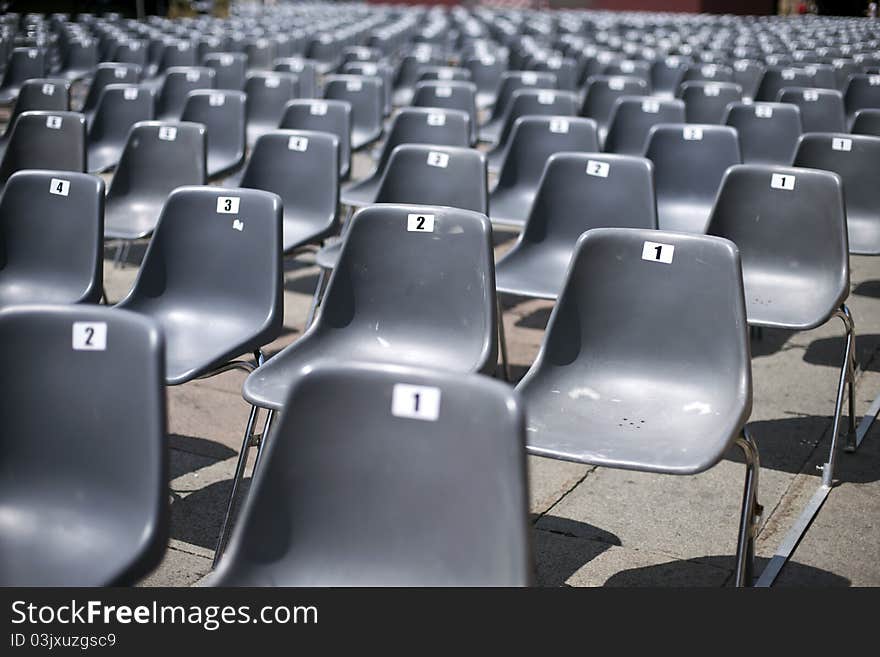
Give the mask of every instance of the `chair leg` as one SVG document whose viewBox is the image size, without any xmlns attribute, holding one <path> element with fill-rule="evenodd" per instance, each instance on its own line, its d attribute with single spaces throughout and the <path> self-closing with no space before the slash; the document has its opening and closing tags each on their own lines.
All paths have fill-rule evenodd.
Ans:
<svg viewBox="0 0 880 657">
<path fill-rule="evenodd" d="M 508 358 L 505 332 L 503 318 L 503 311 L 500 300 L 496 296 L 497 310 L 498 338 L 502 369 L 502 374 L 506 382 L 511 382 L 511 377 Z"/>
<path fill-rule="evenodd" d="M 736 443 L 744 453 L 746 464 L 746 472 L 737 548 L 735 582 L 737 587 L 752 586 L 755 571 L 754 556 L 754 544 L 762 508 L 757 501 L 757 494 L 760 466 L 760 461 L 757 446 L 747 429 L 744 428 L 742 436 L 737 439 Z"/>
<path fill-rule="evenodd" d="M 116 252 L 114 255 L 114 268 L 121 268 L 122 255 L 125 243 L 123 240 L 119 240 L 117 244 Z"/>
<path fill-rule="evenodd" d="M 307 329 L 311 326 L 318 306 L 322 300 L 326 275 L 326 270 L 322 267 L 320 270 L 316 287 L 311 304 L 309 312 L 307 316 L 305 327 Z"/>
<path fill-rule="evenodd" d="M 248 455 L 253 439 L 253 433 L 258 411 L 257 406 L 252 406 L 240 451 L 226 510 L 216 548 L 212 566 L 216 568 L 226 543 L 238 492 L 245 470 Z"/>
<path fill-rule="evenodd" d="M 106 305 L 110 305 L 109 299 L 107 295 L 106 289 L 103 285 L 102 287 L 102 291 L 101 302 Z"/>
<path fill-rule="evenodd" d="M 263 429 L 258 445 L 258 449 L 253 468 L 253 472 L 256 472 L 258 466 L 266 444 L 274 417 L 275 411 L 270 409 L 267 414 Z"/>
<path fill-rule="evenodd" d="M 854 386 L 855 388 L 853 360 L 855 333 L 853 320 L 847 307 L 843 304 L 836 314 L 844 322 L 846 329 L 846 339 L 844 355 L 840 373 L 833 420 L 830 452 L 828 461 L 821 466 L 824 486 L 832 486 L 837 456 L 840 427 L 847 384 L 850 388 L 849 411 L 849 428 L 846 443 L 855 446 Z"/>
</svg>

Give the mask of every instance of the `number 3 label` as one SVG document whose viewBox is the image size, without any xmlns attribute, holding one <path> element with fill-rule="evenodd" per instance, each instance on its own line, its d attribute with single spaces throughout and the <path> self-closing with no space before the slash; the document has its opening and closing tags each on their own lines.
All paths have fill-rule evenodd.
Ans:
<svg viewBox="0 0 880 657">
<path fill-rule="evenodd" d="M 395 384 L 393 388 L 391 412 L 393 416 L 429 421 L 436 421 L 439 416 L 439 411 L 441 392 L 438 388 L 403 384 Z"/>
<path fill-rule="evenodd" d="M 107 324 L 103 322 L 73 322 L 72 345 L 74 350 L 84 350 L 101 351 L 106 350 Z"/>
<path fill-rule="evenodd" d="M 667 264 L 671 264 L 673 260 L 674 249 L 674 245 L 665 244 L 646 241 L 643 247 L 642 259 Z"/>
<path fill-rule="evenodd" d="M 238 213 L 239 209 L 240 197 L 218 197 L 217 202 L 217 206 L 216 213 L 233 214 Z"/>
<path fill-rule="evenodd" d="M 434 232 L 434 222 L 435 216 L 426 214 L 409 214 L 407 220 L 407 230 L 411 232 Z"/>
</svg>

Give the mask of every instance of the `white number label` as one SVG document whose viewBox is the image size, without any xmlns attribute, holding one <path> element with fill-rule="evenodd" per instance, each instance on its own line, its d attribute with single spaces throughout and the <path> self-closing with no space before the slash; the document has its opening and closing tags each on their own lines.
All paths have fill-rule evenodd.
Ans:
<svg viewBox="0 0 880 657">
<path fill-rule="evenodd" d="M 818 101 L 819 97 L 819 93 L 815 90 L 805 90 L 803 93 L 803 100 L 807 102 L 814 102 Z"/>
<path fill-rule="evenodd" d="M 177 128 L 172 126 L 160 126 L 158 134 L 158 139 L 166 141 L 172 141 L 176 140 L 177 132 Z"/>
<path fill-rule="evenodd" d="M 294 136 L 289 138 L 288 146 L 289 150 L 301 152 L 306 152 L 308 148 L 309 141 L 307 137 L 302 137 Z"/>
<path fill-rule="evenodd" d="M 50 193 L 56 195 L 67 196 L 69 195 L 70 181 L 56 178 L 52 178 L 50 182 Z"/>
<path fill-rule="evenodd" d="M 555 94 L 552 92 L 541 91 L 543 92 L 539 92 L 537 99 L 538 103 L 544 105 L 549 105 L 553 103 L 555 99 Z"/>
<path fill-rule="evenodd" d="M 226 67 L 232 65 L 233 59 L 232 55 L 225 54 L 220 56 L 219 61 L 220 65 Z"/>
<path fill-rule="evenodd" d="M 792 175 L 778 174 L 772 174 L 770 186 L 774 189 L 788 190 L 789 191 L 794 190 L 795 186 L 796 177 Z"/>
<path fill-rule="evenodd" d="M 716 97 L 720 95 L 720 87 L 715 84 L 711 84 L 713 85 L 708 85 L 704 87 L 704 95 L 708 97 Z"/>
<path fill-rule="evenodd" d="M 569 132 L 569 121 L 566 119 L 558 118 L 554 118 L 550 120 L 549 127 L 550 132 L 560 134 L 565 134 Z"/>
<path fill-rule="evenodd" d="M 716 77 L 717 72 L 717 68 L 711 65 L 702 67 L 701 72 L 703 76 L 708 78 L 712 78 Z"/>
<path fill-rule="evenodd" d="M 665 244 L 646 241 L 643 247 L 642 259 L 662 263 L 671 264 L 673 260 L 674 250 L 674 245 Z"/>
<path fill-rule="evenodd" d="M 356 92 L 362 90 L 362 81 L 358 79 L 347 80 L 346 89 L 349 91 Z"/>
<path fill-rule="evenodd" d="M 796 74 L 794 70 L 790 69 L 786 69 L 781 71 L 781 79 L 788 81 L 795 79 Z"/>
<path fill-rule="evenodd" d="M 405 384 L 395 384 L 393 388 L 391 412 L 393 416 L 428 421 L 434 421 L 438 420 L 441 396 L 441 392 L 438 388 Z"/>
<path fill-rule="evenodd" d="M 619 91 L 624 89 L 624 81 L 618 78 L 614 78 L 608 81 L 608 85 L 611 90 Z"/>
<path fill-rule="evenodd" d="M 755 105 L 755 116 L 761 118 L 772 118 L 773 114 L 773 108 L 767 105 Z"/>
<path fill-rule="evenodd" d="M 218 197 L 216 212 L 224 214 L 235 214 L 239 212 L 240 197 Z"/>
<path fill-rule="evenodd" d="M 72 346 L 74 350 L 81 350 L 102 351 L 106 350 L 107 326 L 106 322 L 74 322 L 72 333 Z"/>
<path fill-rule="evenodd" d="M 270 88 L 278 88 L 280 84 L 280 78 L 273 76 L 265 78 L 265 87 Z"/>
<path fill-rule="evenodd" d="M 407 221 L 407 230 L 411 232 L 433 232 L 435 216 L 426 214 L 408 214 Z"/>
<path fill-rule="evenodd" d="M 736 61 L 733 66 L 735 70 L 739 72 L 745 72 L 748 68 L 748 62 L 744 61 Z"/>
<path fill-rule="evenodd" d="M 537 77 L 536 73 L 532 72 L 524 72 L 521 77 L 521 80 L 524 85 L 532 86 L 537 83 Z"/>
<path fill-rule="evenodd" d="M 186 77 L 187 81 L 192 82 L 197 82 L 200 78 L 200 72 L 191 70 L 186 72 Z"/>
<path fill-rule="evenodd" d="M 620 63 L 620 70 L 625 73 L 632 73 L 635 69 L 633 62 L 629 61 L 625 61 Z"/>
<path fill-rule="evenodd" d="M 868 81 L 870 86 L 880 86 L 880 76 L 877 75 L 873 75 L 868 77 Z"/>
<path fill-rule="evenodd" d="M 607 163 L 599 161 L 589 160 L 587 164 L 586 171 L 588 175 L 605 178 L 608 177 L 610 170 L 610 165 Z"/>
<path fill-rule="evenodd" d="M 642 112 L 646 113 L 650 113 L 654 114 L 659 113 L 660 107 L 659 102 L 651 100 L 644 100 L 641 106 Z"/>
<path fill-rule="evenodd" d="M 442 168 L 447 168 L 449 160 L 449 155 L 445 153 L 431 151 L 428 154 L 427 161 L 427 165 Z"/>
<path fill-rule="evenodd" d="M 444 113 L 436 112 L 432 112 L 427 114 L 427 124 L 430 126 L 444 126 L 446 123 L 446 116 Z"/>
<path fill-rule="evenodd" d="M 225 105 L 225 97 L 223 94 L 215 93 L 209 95 L 209 105 L 213 107 L 217 107 Z"/>
<path fill-rule="evenodd" d="M 852 150 L 852 140 L 847 138 L 832 138 L 832 149 L 836 151 L 841 151 L 848 152 Z"/>
<path fill-rule="evenodd" d="M 54 129 L 60 129 L 62 125 L 62 118 L 59 116 L 47 116 L 46 126 L 49 128 Z"/>
<path fill-rule="evenodd" d="M 114 70 L 114 74 L 115 78 L 119 79 L 123 79 L 127 77 L 127 73 L 126 69 L 122 68 L 115 68 Z"/>
<path fill-rule="evenodd" d="M 435 94 L 437 97 L 446 98 L 451 97 L 452 93 L 452 88 L 448 86 L 439 86 L 435 88 Z"/>
<path fill-rule="evenodd" d="M 702 128 L 690 126 L 683 128 L 683 139 L 691 141 L 699 141 L 703 139 L 703 132 Z"/>
<path fill-rule="evenodd" d="M 54 84 L 47 83 L 42 85 L 42 91 L 43 95 L 50 96 L 54 95 L 55 88 Z"/>
<path fill-rule="evenodd" d="M 316 116 L 323 116 L 327 114 L 328 107 L 327 103 L 323 102 L 313 102 L 310 106 L 310 114 Z"/>
<path fill-rule="evenodd" d="M 453 79 L 453 72 L 448 69 L 441 69 L 437 72 L 437 76 L 439 80 L 443 80 L 447 81 Z"/>
<path fill-rule="evenodd" d="M 138 95 L 138 88 L 127 88 L 123 90 L 123 98 L 126 100 L 133 100 L 137 99 Z"/>
</svg>

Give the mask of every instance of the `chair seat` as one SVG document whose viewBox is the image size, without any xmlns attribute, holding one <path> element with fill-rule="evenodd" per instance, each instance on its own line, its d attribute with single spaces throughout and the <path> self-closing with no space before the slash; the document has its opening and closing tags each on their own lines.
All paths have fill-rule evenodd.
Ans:
<svg viewBox="0 0 880 657">
<path fill-rule="evenodd" d="M 243 154 L 236 154 L 216 153 L 209 152 L 207 156 L 207 175 L 212 178 L 225 175 L 233 171 L 239 167 L 244 160 Z"/>
<path fill-rule="evenodd" d="M 87 155 L 87 165 L 89 173 L 99 173 L 104 172 L 117 166 L 121 157 L 124 147 L 124 143 L 115 144 L 103 143 L 90 144 Z"/>
<path fill-rule="evenodd" d="M 340 196 L 340 202 L 348 206 L 359 207 L 374 203 L 381 183 L 381 174 L 376 172 L 369 177 L 363 180 L 349 185 L 342 189 Z"/>
<path fill-rule="evenodd" d="M 336 266 L 341 250 L 342 244 L 342 240 L 341 240 L 325 246 L 318 251 L 316 255 L 316 262 L 322 269 L 332 269 Z"/>
<path fill-rule="evenodd" d="M 0 308 L 16 305 L 47 304 L 70 304 L 97 300 L 89 298 L 95 294 L 90 294 L 86 287 L 68 279 L 59 277 L 52 279 L 34 277 L 30 278 L 14 274 L 9 274 L 0 270 Z M 87 286 L 90 281 L 84 281 Z"/>
<path fill-rule="evenodd" d="M 532 205 L 537 189 L 531 190 L 526 190 L 514 187 L 500 189 L 496 187 L 489 198 L 490 218 L 493 223 L 507 225 L 519 228 L 524 226 Z"/>
<path fill-rule="evenodd" d="M 526 401 L 528 423 L 526 436 L 528 451 L 534 454 L 589 464 L 670 474 L 692 474 L 708 469 L 717 463 L 741 427 L 737 409 L 729 408 L 730 398 L 715 394 L 710 385 L 703 385 L 698 381 L 673 383 L 673 378 L 646 380 L 643 371 L 631 371 L 631 376 L 593 377 L 573 376 L 566 379 L 555 375 L 556 386 L 545 384 L 541 379 L 525 381 L 518 388 Z M 597 362 L 597 369 L 614 366 Z"/>
<path fill-rule="evenodd" d="M 874 217 L 861 216 L 850 210 L 847 215 L 847 228 L 850 253 L 864 255 L 880 255 L 880 222 Z"/>
<path fill-rule="evenodd" d="M 408 330 L 405 334 L 395 335 L 383 330 L 379 322 L 373 330 L 348 329 L 308 333 L 286 350 L 273 357 L 249 376 L 244 385 L 243 396 L 249 402 L 265 408 L 281 410 L 291 385 L 302 368 L 332 356 L 333 360 L 429 367 L 433 369 L 462 372 L 476 372 L 485 364 L 478 362 L 482 355 L 474 352 L 473 348 L 449 335 L 431 335 L 429 331 Z M 413 342 L 414 336 L 422 336 L 419 340 Z M 493 361 L 486 366 L 496 366 Z"/>
<path fill-rule="evenodd" d="M 353 125 L 351 135 L 351 146 L 352 150 L 358 150 L 370 144 L 378 139 L 381 135 L 381 126 L 379 129 L 371 130 L 366 129 Z"/>
<path fill-rule="evenodd" d="M 108 199 L 105 214 L 105 237 L 109 239 L 138 239 L 149 236 L 154 230 L 166 198 L 119 198 L 114 202 Z"/>
<path fill-rule="evenodd" d="M 556 299 L 563 288 L 571 257 L 571 249 L 565 250 L 558 249 L 551 252 L 547 249 L 529 245 L 524 247 L 519 244 L 496 265 L 496 290 L 499 292 L 536 298 Z"/>
<path fill-rule="evenodd" d="M 673 202 L 661 202 L 658 198 L 658 223 L 661 230 L 680 232 L 694 232 L 701 233 L 705 231 L 712 207 L 711 203 L 705 204 L 695 201 L 691 203 Z"/>
<path fill-rule="evenodd" d="M 809 330 L 825 323 L 844 300 L 836 290 L 829 289 L 827 285 L 820 285 L 826 277 L 818 276 L 811 276 L 806 272 L 793 271 L 789 273 L 778 271 L 768 272 L 746 267 L 743 273 L 748 324 L 795 330 Z"/>
<path fill-rule="evenodd" d="M 283 221 L 283 235 L 282 248 L 284 252 L 288 253 L 307 244 L 317 242 L 334 232 L 334 217 L 289 217 L 286 212 Z"/>
<path fill-rule="evenodd" d="M 495 143 L 499 138 L 504 122 L 502 118 L 497 118 L 490 121 L 479 128 L 479 140 L 484 142 Z"/>
<path fill-rule="evenodd" d="M 69 481 L 64 485 L 42 481 L 37 497 L 20 487 L 15 490 L 3 490 L 0 496 L 0 553 L 4 555 L 0 565 L 0 583 L 5 586 L 104 586 L 116 583 L 132 565 L 127 561 L 141 542 L 146 528 L 133 526 L 130 510 L 119 497 L 119 490 L 110 490 L 99 496 L 93 491 L 84 490 L 82 482 Z"/>
<path fill-rule="evenodd" d="M 250 145 L 254 145 L 258 138 L 264 134 L 278 130 L 278 122 L 250 120 L 249 119 L 246 130 L 247 142 Z"/>
</svg>

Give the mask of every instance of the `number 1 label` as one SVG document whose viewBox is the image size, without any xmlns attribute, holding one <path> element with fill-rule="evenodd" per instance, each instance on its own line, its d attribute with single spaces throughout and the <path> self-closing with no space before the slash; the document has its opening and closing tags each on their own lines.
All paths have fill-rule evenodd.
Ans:
<svg viewBox="0 0 880 657">
<path fill-rule="evenodd" d="M 437 387 L 418 386 L 406 384 L 395 384 L 393 388 L 391 412 L 393 416 L 429 421 L 436 421 L 439 416 L 439 411 L 441 392 Z"/>
<path fill-rule="evenodd" d="M 667 264 L 671 264 L 673 260 L 674 249 L 674 245 L 665 244 L 645 241 L 643 248 L 642 259 Z"/>
</svg>

